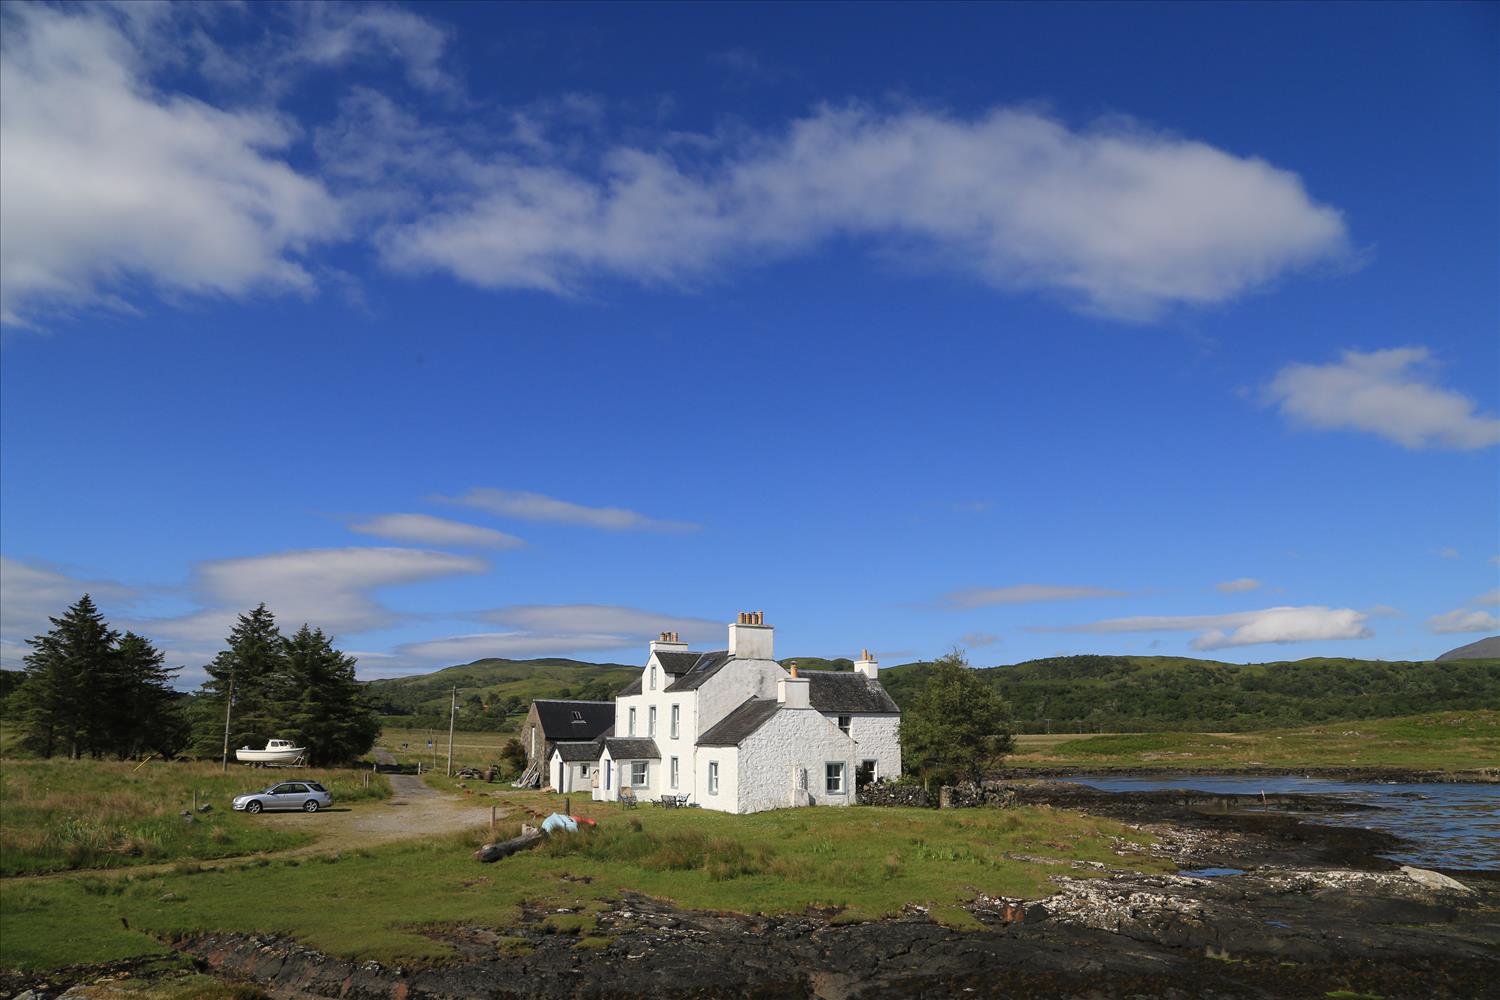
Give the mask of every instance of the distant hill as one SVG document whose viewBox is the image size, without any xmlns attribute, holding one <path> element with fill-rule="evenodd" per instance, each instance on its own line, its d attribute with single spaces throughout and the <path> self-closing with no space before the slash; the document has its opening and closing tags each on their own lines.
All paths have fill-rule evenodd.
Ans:
<svg viewBox="0 0 1500 1000">
<path fill-rule="evenodd" d="M 1174 730 L 1231 731 L 1307 724 L 1337 719 L 1381 718 L 1444 710 L 1500 708 L 1500 659 L 1435 662 L 1396 662 L 1325 658 L 1246 665 L 1182 657 L 1108 656 L 1071 656 L 978 670 L 1010 704 L 1018 732 L 1112 731 L 1117 732 Z M 883 684 L 898 704 L 908 704 L 918 694 L 930 665 L 917 662 L 881 671 Z"/>
<path fill-rule="evenodd" d="M 423 674 L 365 682 L 365 695 L 390 724 L 418 728 L 447 726 L 452 688 L 458 687 L 459 727 L 472 731 L 504 731 L 517 728 L 534 698 L 576 698 L 584 700 L 609 700 L 638 674 L 641 668 L 615 663 L 593 663 L 563 658 L 511 659 L 487 658 Z"/>
<path fill-rule="evenodd" d="M 1442 661 L 1484 659 L 1500 658 L 1500 636 L 1492 636 L 1448 651 L 1438 656 L 1435 660 Z"/>
</svg>

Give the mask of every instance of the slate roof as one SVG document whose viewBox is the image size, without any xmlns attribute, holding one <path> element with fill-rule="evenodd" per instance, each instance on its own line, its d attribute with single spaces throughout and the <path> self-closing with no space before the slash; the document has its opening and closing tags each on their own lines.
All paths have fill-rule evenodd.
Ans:
<svg viewBox="0 0 1500 1000">
<path fill-rule="evenodd" d="M 554 744 L 554 749 L 564 762 L 585 762 L 597 760 L 601 754 L 601 744 L 597 742 L 559 742 Z"/>
<path fill-rule="evenodd" d="M 642 682 L 639 675 L 632 682 L 618 692 L 617 697 L 621 697 L 634 695 L 638 695 L 642 693 Z"/>
<path fill-rule="evenodd" d="M 660 759 L 660 754 L 654 739 L 624 737 L 605 739 L 604 744 L 613 760 L 642 759 Z"/>
<path fill-rule="evenodd" d="M 534 704 L 544 737 L 550 741 L 589 741 L 597 739 L 606 729 L 613 725 L 615 710 L 614 702 L 575 701 L 565 700 L 535 700 Z"/>
<path fill-rule="evenodd" d="M 809 680 L 809 696 L 811 707 L 821 712 L 845 714 L 864 713 L 884 713 L 897 714 L 901 711 L 881 685 L 856 672 L 802 671 L 798 675 Z"/>
<path fill-rule="evenodd" d="M 731 658 L 727 649 L 699 654 L 693 666 L 665 689 L 666 692 L 676 692 L 694 690 L 698 688 L 727 664 Z"/>
<path fill-rule="evenodd" d="M 781 708 L 781 703 L 774 699 L 750 698 L 702 735 L 696 743 L 700 746 L 736 746 L 770 719 Z"/>
<path fill-rule="evenodd" d="M 655 653 L 656 657 L 662 668 L 666 673 L 675 675 L 686 674 L 697 662 L 702 654 L 688 651 L 659 651 Z"/>
</svg>

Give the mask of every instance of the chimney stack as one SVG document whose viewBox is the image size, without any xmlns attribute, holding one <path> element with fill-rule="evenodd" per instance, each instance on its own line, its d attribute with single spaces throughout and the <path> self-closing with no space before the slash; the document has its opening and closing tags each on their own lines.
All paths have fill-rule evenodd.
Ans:
<svg viewBox="0 0 1500 1000">
<path fill-rule="evenodd" d="M 854 664 L 854 671 L 864 676 L 869 680 L 873 681 L 878 680 L 879 665 L 867 648 L 862 650 L 860 659 L 856 660 Z"/>
<path fill-rule="evenodd" d="M 653 653 L 659 650 L 665 652 L 686 652 L 689 644 L 680 641 L 678 632 L 661 631 L 658 639 L 649 642 L 649 651 Z"/>
<path fill-rule="evenodd" d="M 731 656 L 736 658 L 769 660 L 773 659 L 773 627 L 765 624 L 764 611 L 739 612 L 737 622 L 728 626 L 728 649 Z"/>
<path fill-rule="evenodd" d="M 778 680 L 777 697 L 783 708 L 792 709 L 810 709 L 810 683 L 808 678 L 799 678 L 796 663 L 790 664 L 789 676 Z"/>
</svg>

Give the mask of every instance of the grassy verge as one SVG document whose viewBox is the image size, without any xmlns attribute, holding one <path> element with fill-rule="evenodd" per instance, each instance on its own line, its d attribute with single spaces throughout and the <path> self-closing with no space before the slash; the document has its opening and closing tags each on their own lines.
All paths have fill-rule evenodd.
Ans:
<svg viewBox="0 0 1500 1000">
<path fill-rule="evenodd" d="M 407 729 L 388 727 L 382 733 L 378 745 L 388 750 L 402 765 L 414 765 L 420 760 L 423 770 L 446 770 L 449 743 L 447 730 Z M 507 741 L 518 736 L 515 732 L 461 732 L 455 732 L 453 740 L 453 764 L 455 768 L 464 766 L 485 767 L 500 760 L 500 750 Z M 433 747 L 427 748 L 430 740 Z"/>
<path fill-rule="evenodd" d="M 87 868 L 106 868 L 189 859 L 212 859 L 297 846 L 310 838 L 232 811 L 231 798 L 293 774 L 236 767 L 223 774 L 217 765 L 204 763 L 75 761 L 53 760 L 6 760 L 0 775 L 0 874 L 13 875 Z M 391 794 L 385 777 L 355 770 L 297 770 L 294 777 L 320 781 L 330 788 L 337 805 L 380 799 Z M 192 810 L 195 802 L 213 806 L 209 813 L 193 813 L 190 821 L 180 813 Z"/>
<path fill-rule="evenodd" d="M 978 894 L 1032 896 L 1044 894 L 1048 877 L 1076 858 L 1143 870 L 1167 870 L 1144 851 L 1142 834 L 1107 820 L 1047 809 L 938 811 L 866 808 L 785 810 L 738 817 L 703 810 L 590 809 L 601 821 L 596 832 L 551 838 L 542 847 L 487 866 L 468 858 L 488 830 L 318 858 L 262 859 L 231 868 L 20 883 L 0 883 L 0 965 L 24 970 L 163 952 L 159 939 L 204 930 L 286 933 L 324 951 L 349 958 L 409 961 L 439 960 L 453 953 L 434 931 L 460 923 L 506 930 L 520 922 L 523 902 L 547 908 L 552 932 L 578 935 L 584 946 L 597 946 L 595 916 L 628 888 L 693 908 L 777 914 L 831 906 L 846 920 L 878 918 L 913 904 L 929 907 L 936 918 L 960 927 L 975 925 L 963 904 Z M 561 806 L 561 797 L 537 793 L 502 795 L 509 804 L 547 812 Z"/>
<path fill-rule="evenodd" d="M 1500 711 L 1481 710 L 1469 712 L 1444 712 L 1399 718 L 1327 724 L 1291 729 L 1238 734 L 1159 733 L 1103 735 L 1018 745 L 1018 753 L 1006 760 L 1007 765 L 1021 767 L 1083 766 L 1092 768 L 1149 767 L 1225 770 L 1265 767 L 1377 767 L 1457 771 L 1496 767 L 1500 759 Z"/>
</svg>

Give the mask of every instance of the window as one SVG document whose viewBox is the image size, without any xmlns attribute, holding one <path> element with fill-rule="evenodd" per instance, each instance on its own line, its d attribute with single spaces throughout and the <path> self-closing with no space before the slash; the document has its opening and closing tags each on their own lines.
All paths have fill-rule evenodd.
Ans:
<svg viewBox="0 0 1500 1000">
<path fill-rule="evenodd" d="M 614 769 L 612 760 L 604 769 L 605 783 L 604 787 L 608 791 L 612 786 L 612 777 Z"/>
<path fill-rule="evenodd" d="M 878 761 L 874 759 L 864 759 L 859 764 L 856 774 L 856 787 L 873 783 L 878 780 Z"/>
<path fill-rule="evenodd" d="M 648 781 L 648 761 L 631 761 L 631 785 L 634 787 L 643 787 L 647 785 Z"/>
<path fill-rule="evenodd" d="M 654 665 L 649 668 L 649 690 L 655 690 L 657 685 L 656 680 L 656 668 Z"/>
<path fill-rule="evenodd" d="M 850 715 L 840 715 L 837 722 L 839 729 L 847 735 L 850 733 L 851 719 Z"/>
<path fill-rule="evenodd" d="M 583 716 L 581 711 L 575 710 L 572 713 L 574 723 L 580 723 L 584 722 Z"/>
<path fill-rule="evenodd" d="M 709 794 L 717 794 L 719 789 L 719 766 L 717 761 L 710 761 L 708 765 L 707 787 Z"/>
<path fill-rule="evenodd" d="M 837 763 L 827 763 L 825 770 L 825 781 L 827 794 L 842 794 L 844 790 L 844 765 L 841 761 Z"/>
<path fill-rule="evenodd" d="M 656 732 L 657 709 L 654 705 L 648 708 L 648 736 L 655 738 Z"/>
<path fill-rule="evenodd" d="M 670 719 L 670 736 L 673 740 L 679 738 L 680 724 L 680 706 L 676 704 L 671 706 Z"/>
<path fill-rule="evenodd" d="M 630 707 L 628 715 L 628 735 L 635 736 L 637 710 L 633 707 Z"/>
<path fill-rule="evenodd" d="M 676 789 L 679 784 L 679 758 L 675 756 L 670 758 L 670 787 Z"/>
<path fill-rule="evenodd" d="M 537 730 L 535 726 L 532 726 L 530 730 L 529 743 L 530 741 L 530 749 L 529 753 L 531 757 L 535 757 L 537 753 L 536 742 L 536 736 Z M 429 741 L 429 746 L 431 742 Z"/>
<path fill-rule="evenodd" d="M 589 778 L 591 773 L 589 764 L 585 763 L 584 764 L 580 764 L 578 769 L 581 778 Z"/>
</svg>

